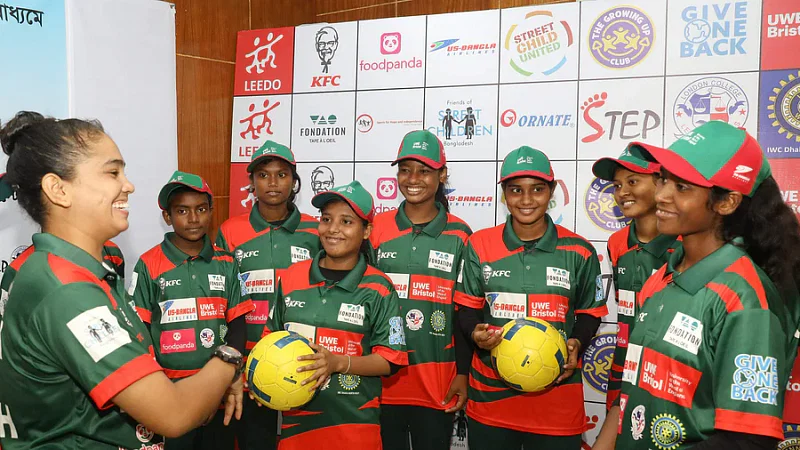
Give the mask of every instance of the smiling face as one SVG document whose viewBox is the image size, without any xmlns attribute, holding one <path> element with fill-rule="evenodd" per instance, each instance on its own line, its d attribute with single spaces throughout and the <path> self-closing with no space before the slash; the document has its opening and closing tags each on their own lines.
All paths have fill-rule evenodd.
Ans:
<svg viewBox="0 0 800 450">
<path fill-rule="evenodd" d="M 663 170 L 661 176 L 658 180 L 655 196 L 657 207 L 656 213 L 657 219 L 657 226 L 659 233 L 670 235 L 690 235 L 716 229 L 721 218 L 717 213 L 708 207 L 711 189 L 692 184 Z"/>
<path fill-rule="evenodd" d="M 271 206 L 279 206 L 288 202 L 294 186 L 294 182 L 291 165 L 282 159 L 275 158 L 266 163 L 261 164 L 254 169 L 252 175 L 252 181 L 255 188 L 255 192 L 259 202 Z"/>
<path fill-rule="evenodd" d="M 191 242 L 197 242 L 203 239 L 207 233 L 212 219 L 212 210 L 210 204 L 208 194 L 197 192 L 187 188 L 186 190 L 180 190 L 171 196 L 169 202 L 169 211 L 163 211 L 163 217 L 168 226 L 172 226 L 177 236 L 186 241 Z"/>
<path fill-rule="evenodd" d="M 546 214 L 552 194 L 550 184 L 542 179 L 531 177 L 517 177 L 506 181 L 503 187 L 503 191 L 505 198 L 507 207 L 514 221 L 522 225 L 532 225 L 542 220 Z"/>
<path fill-rule="evenodd" d="M 321 243 L 328 257 L 340 259 L 357 256 L 363 241 L 369 237 L 371 230 L 371 224 L 366 224 L 344 200 L 333 200 L 323 206 L 318 229 Z"/>
<path fill-rule="evenodd" d="M 447 169 L 435 170 L 424 164 L 418 161 L 407 159 L 399 162 L 398 167 L 397 179 L 400 190 L 408 203 L 416 205 L 423 204 L 431 201 L 435 201 L 435 196 L 440 184 L 445 183 L 447 179 Z"/>
<path fill-rule="evenodd" d="M 655 177 L 651 174 L 642 174 L 636 173 L 622 167 L 619 167 L 616 171 L 613 181 L 614 191 L 614 199 L 624 215 L 629 218 L 634 218 L 643 217 L 655 212 L 656 208 L 655 195 L 656 188 Z"/>
</svg>

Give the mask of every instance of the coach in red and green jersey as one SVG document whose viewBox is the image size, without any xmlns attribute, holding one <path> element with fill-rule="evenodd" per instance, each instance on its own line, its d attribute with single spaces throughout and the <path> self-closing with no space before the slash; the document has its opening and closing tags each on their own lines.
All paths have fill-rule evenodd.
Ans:
<svg viewBox="0 0 800 450">
<path fill-rule="evenodd" d="M 461 327 L 481 347 L 473 359 L 467 413 L 470 419 L 469 448 L 489 448 L 502 442 L 505 449 L 535 448 L 540 449 L 579 449 L 585 422 L 582 385 L 579 372 L 574 371 L 580 352 L 595 332 L 607 310 L 601 286 L 599 261 L 594 248 L 588 241 L 563 227 L 554 224 L 546 212 L 552 195 L 554 175 L 548 157 L 539 151 L 523 145 L 506 156 L 501 169 L 501 182 L 510 214 L 505 224 L 475 232 L 468 241 L 462 277 L 463 285 L 455 294 L 455 301 L 463 307 L 459 312 Z M 507 386 L 492 367 L 489 350 L 499 344 L 501 335 L 494 329 L 515 318 L 536 317 L 547 321 L 568 336 L 569 363 L 555 388 L 539 393 L 522 393 Z"/>
<path fill-rule="evenodd" d="M 231 254 L 213 245 L 207 235 L 212 215 L 212 193 L 207 183 L 197 175 L 176 171 L 159 193 L 158 200 L 165 222 L 174 228 L 174 232 L 166 234 L 163 242 L 144 253 L 136 265 L 129 288 L 138 313 L 144 323 L 148 325 L 156 350 L 157 359 L 170 379 L 181 379 L 198 373 L 210 358 L 215 348 L 227 342 L 237 350 L 244 351 L 245 325 L 244 316 L 252 311 L 253 307 L 248 295 L 241 289 L 238 266 Z M 233 448 L 233 435 L 218 426 L 224 415 L 220 411 L 211 426 L 191 432 L 177 439 L 167 439 L 166 449 L 189 448 Z"/>
<path fill-rule="evenodd" d="M 797 318 L 788 312 L 796 299 L 780 295 L 794 290 L 793 270 L 797 269 L 797 259 L 786 244 L 798 241 L 797 222 L 791 210 L 785 205 L 760 146 L 748 133 L 723 122 L 711 121 L 686 134 L 666 149 L 641 144 L 646 156 L 661 164 L 662 170 L 656 195 L 659 232 L 682 236 L 684 246 L 673 253 L 666 264 L 646 282 L 637 300 L 638 314 L 630 333 L 623 374 L 617 448 L 634 449 L 723 449 L 731 448 L 772 449 L 783 436 L 781 419 L 787 376 L 796 351 Z M 774 226 L 789 223 L 795 227 Z"/>
<path fill-rule="evenodd" d="M 318 222 L 313 217 L 301 213 L 294 203 L 295 198 L 300 189 L 300 178 L 297 173 L 294 155 L 288 147 L 268 140 L 253 155 L 247 168 L 257 200 L 250 213 L 228 219 L 221 226 L 217 235 L 217 245 L 233 253 L 239 264 L 244 288 L 254 303 L 255 310 L 246 316 L 247 328 L 246 356 L 260 338 L 270 311 L 277 297 L 276 286 L 282 272 L 293 263 L 309 259 L 319 252 L 320 246 L 317 229 Z M 248 398 L 244 402 L 243 420 L 237 426 L 238 443 L 241 450 L 267 450 L 276 448 L 277 426 L 277 412 L 266 408 L 258 408 L 256 403 Z"/>
<path fill-rule="evenodd" d="M 408 363 L 405 347 L 405 337 L 397 294 L 390 278 L 367 263 L 367 257 L 361 250 L 369 237 L 374 211 L 372 197 L 357 180 L 316 195 L 311 203 L 322 210 L 319 232 L 324 249 L 311 260 L 292 265 L 280 279 L 278 292 L 279 298 L 274 307 L 265 333 L 282 330 L 294 331 L 309 339 L 317 353 L 300 359 L 314 359 L 314 364 L 305 366 L 305 370 L 316 370 L 306 386 L 319 388 L 317 395 L 301 409 L 285 413 L 279 450 L 302 450 L 312 448 L 324 448 L 328 450 L 369 450 L 381 448 L 380 415 L 381 376 L 389 375 Z"/>
<path fill-rule="evenodd" d="M 3 273 L 2 279 L 0 281 L 0 318 L 2 317 L 14 279 L 20 268 L 24 264 L 28 257 L 34 253 L 35 249 L 33 245 L 26 248 L 15 257 Z M 103 258 L 105 263 L 124 280 L 124 258 L 120 249 L 116 244 L 109 240 L 104 244 L 103 251 Z"/>
<path fill-rule="evenodd" d="M 444 190 L 447 179 L 447 169 L 443 144 L 432 132 L 421 130 L 408 133 L 403 139 L 396 159 L 398 186 L 405 199 L 398 209 L 377 215 L 370 238 L 377 268 L 385 272 L 393 281 L 400 298 L 400 304 L 405 316 L 405 331 L 409 353 L 409 366 L 383 381 L 381 429 L 384 450 L 405 449 L 410 437 L 413 449 L 449 450 L 453 426 L 453 412 L 462 408 L 466 401 L 467 378 L 473 348 L 456 325 L 453 298 L 465 244 L 472 231 L 466 223 L 450 213 Z"/>
</svg>

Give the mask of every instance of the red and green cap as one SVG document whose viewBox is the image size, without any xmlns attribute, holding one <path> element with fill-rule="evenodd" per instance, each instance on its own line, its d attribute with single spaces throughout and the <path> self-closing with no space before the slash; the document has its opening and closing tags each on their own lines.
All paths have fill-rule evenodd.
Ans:
<svg viewBox="0 0 800 450">
<path fill-rule="evenodd" d="M 539 178 L 548 182 L 553 181 L 554 175 L 549 158 L 543 152 L 527 146 L 521 146 L 508 154 L 505 158 L 501 167 L 500 182 L 517 177 L 532 177 Z"/>
<path fill-rule="evenodd" d="M 329 201 L 341 199 L 348 203 L 349 205 L 360 218 L 372 222 L 374 215 L 373 199 L 370 193 L 361 185 L 359 181 L 355 180 L 349 184 L 333 188 L 332 190 L 322 192 L 314 196 L 311 201 L 312 205 L 317 208 L 322 209 Z"/>
<path fill-rule="evenodd" d="M 270 140 L 266 140 L 258 150 L 254 152 L 251 158 L 251 161 L 247 167 L 247 172 L 252 173 L 255 168 L 267 158 L 279 158 L 284 160 L 293 166 L 296 165 L 294 154 L 288 147 Z"/>
<path fill-rule="evenodd" d="M 416 160 L 436 170 L 440 169 L 447 164 L 443 144 L 436 135 L 426 130 L 418 130 L 407 133 L 404 137 L 399 148 L 397 157 L 392 164 L 394 166 L 402 160 L 409 159 Z"/>
<path fill-rule="evenodd" d="M 207 182 L 201 177 L 197 175 L 180 171 L 175 171 L 170 179 L 160 191 L 158 197 L 158 205 L 163 211 L 168 211 L 170 198 L 175 190 L 185 187 L 198 192 L 207 194 L 209 197 L 209 205 L 212 202 L 213 194 Z"/>
<path fill-rule="evenodd" d="M 714 186 L 752 196 L 763 180 L 771 176 L 771 168 L 756 140 L 743 129 L 738 128 L 721 121 L 710 121 L 696 128 L 680 138 L 666 149 L 644 144 L 639 144 L 650 159 L 656 161 L 668 172 L 693 184 L 703 187 L 709 188 Z"/>
<path fill-rule="evenodd" d="M 656 163 L 647 160 L 641 149 L 641 144 L 635 142 L 628 145 L 621 155 L 617 159 L 608 157 L 602 158 L 596 161 L 592 167 L 592 171 L 595 176 L 600 179 L 609 181 L 613 181 L 616 170 L 621 167 L 636 173 L 645 174 L 652 174 L 660 172 L 660 166 Z"/>
</svg>

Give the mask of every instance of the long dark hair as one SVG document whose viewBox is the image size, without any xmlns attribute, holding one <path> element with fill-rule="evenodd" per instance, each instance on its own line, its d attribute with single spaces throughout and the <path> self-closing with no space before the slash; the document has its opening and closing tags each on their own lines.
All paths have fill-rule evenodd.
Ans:
<svg viewBox="0 0 800 450">
<path fill-rule="evenodd" d="M 86 157 L 89 142 L 95 141 L 105 134 L 101 122 L 75 119 L 58 120 L 32 111 L 20 111 L 0 129 L 0 140 L 4 153 L 9 156 L 7 164 L 7 181 L 15 190 L 19 204 L 36 223 L 43 227 L 47 213 L 43 199 L 41 179 L 50 172 L 68 181 L 74 179 L 76 166 Z"/>
<path fill-rule="evenodd" d="M 764 180 L 751 197 L 744 196 L 741 203 L 734 213 L 724 217 L 720 231 L 721 237 L 726 243 L 739 236 L 745 241 L 743 247 L 757 265 L 761 267 L 785 297 L 796 290 L 796 280 L 800 280 L 800 225 L 796 216 L 789 206 L 785 204 L 777 183 L 772 175 Z M 709 198 L 709 206 L 724 199 L 730 191 L 713 186 Z"/>
<path fill-rule="evenodd" d="M 446 193 L 447 188 L 449 184 L 447 180 L 444 182 L 440 182 L 435 194 L 435 201 L 436 201 L 443 205 L 445 212 L 449 213 L 450 211 L 449 202 Z M 444 166 L 443 168 L 439 170 L 445 170 Z"/>
<path fill-rule="evenodd" d="M 302 185 L 301 179 L 297 171 L 296 166 L 291 164 L 280 158 L 267 157 L 257 166 L 254 169 L 248 176 L 251 186 L 252 192 L 255 193 L 254 173 L 261 165 L 265 165 L 275 160 L 278 160 L 284 162 L 290 166 L 293 180 L 295 184 L 290 193 L 288 200 L 289 203 L 295 206 L 295 200 L 301 189 Z"/>
</svg>

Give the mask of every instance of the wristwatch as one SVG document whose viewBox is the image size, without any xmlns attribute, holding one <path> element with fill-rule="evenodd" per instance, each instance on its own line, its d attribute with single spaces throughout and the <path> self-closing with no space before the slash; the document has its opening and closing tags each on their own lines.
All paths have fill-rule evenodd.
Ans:
<svg viewBox="0 0 800 450">
<path fill-rule="evenodd" d="M 242 354 L 236 349 L 230 346 L 224 345 L 220 345 L 215 350 L 212 357 L 216 357 L 227 363 L 232 364 L 237 368 L 233 379 L 235 381 L 240 378 L 244 370 L 244 359 Z"/>
</svg>

